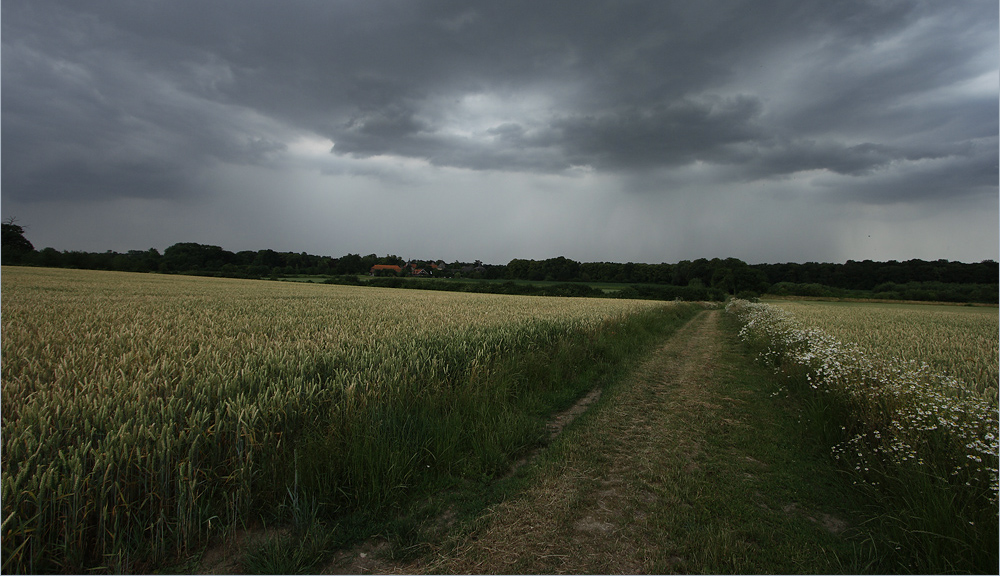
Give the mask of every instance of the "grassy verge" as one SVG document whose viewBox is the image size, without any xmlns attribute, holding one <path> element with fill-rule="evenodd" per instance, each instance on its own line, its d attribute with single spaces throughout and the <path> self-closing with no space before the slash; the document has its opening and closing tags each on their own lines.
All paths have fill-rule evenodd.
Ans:
<svg viewBox="0 0 1000 576">
<path fill-rule="evenodd" d="M 778 370 L 780 393 L 803 405 L 803 424 L 809 435 L 839 463 L 839 469 L 869 499 L 869 528 L 875 541 L 884 543 L 878 549 L 879 561 L 887 572 L 992 573 L 998 570 L 998 520 L 996 500 L 997 464 L 996 406 L 963 389 L 956 380 L 945 378 L 924 367 L 861 352 L 857 347 L 842 343 L 817 330 L 801 327 L 772 308 L 743 303 L 732 306 L 747 324 L 742 333 L 750 351 Z"/>
</svg>

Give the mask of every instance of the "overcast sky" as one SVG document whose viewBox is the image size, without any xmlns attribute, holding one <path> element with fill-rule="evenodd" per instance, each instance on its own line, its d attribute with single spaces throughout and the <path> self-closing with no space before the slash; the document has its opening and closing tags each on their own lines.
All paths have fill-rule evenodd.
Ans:
<svg viewBox="0 0 1000 576">
<path fill-rule="evenodd" d="M 568 257 L 580 261 L 674 262 L 704 257 L 736 257 L 751 263 L 942 258 L 969 262 L 998 258 L 998 118 L 1000 42 L 997 1 L 580 1 L 144 1 L 6 0 L 2 10 L 2 217 L 16 217 L 35 247 L 94 251 L 163 248 L 184 241 L 218 245 L 232 251 L 270 249 L 336 256 L 351 253 L 502 263 L 514 258 Z"/>
</svg>

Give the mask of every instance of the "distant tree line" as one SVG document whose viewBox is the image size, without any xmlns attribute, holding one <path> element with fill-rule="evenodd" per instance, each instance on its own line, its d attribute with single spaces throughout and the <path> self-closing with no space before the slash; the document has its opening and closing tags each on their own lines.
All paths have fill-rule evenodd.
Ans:
<svg viewBox="0 0 1000 576">
<path fill-rule="evenodd" d="M 686 260 L 673 264 L 612 263 L 608 262 L 580 263 L 561 257 L 544 260 L 513 260 L 506 266 L 506 278 L 513 279 L 623 283 L 641 285 L 663 285 L 720 291 L 725 294 L 750 296 L 767 293 L 794 296 L 840 297 L 959 302 L 998 303 L 1000 265 L 993 260 L 971 263 L 943 260 L 927 261 L 916 259 L 899 262 L 894 260 L 883 262 L 850 260 L 843 264 L 821 263 L 748 264 L 736 258 Z"/>
<path fill-rule="evenodd" d="M 534 284 L 529 281 L 506 280 L 499 282 L 460 282 L 432 279 L 428 280 L 399 277 L 378 277 L 367 280 L 361 280 L 356 276 L 336 276 L 326 279 L 325 284 L 345 284 L 414 289 L 521 295 L 639 299 L 661 300 L 724 301 L 727 294 L 720 290 L 702 287 L 649 285 L 645 284 L 627 285 L 607 291 L 583 282 L 557 282 L 549 284 Z"/>
<path fill-rule="evenodd" d="M 24 229 L 11 220 L 3 224 L 2 264 L 125 271 L 170 273 L 260 279 L 303 275 L 324 276 L 337 283 L 361 283 L 357 276 L 367 274 L 377 263 L 401 267 L 397 277 L 370 278 L 365 284 L 455 290 L 592 296 L 609 295 L 602 290 L 580 285 L 588 283 L 613 283 L 626 285 L 615 292 L 619 297 L 669 299 L 718 300 L 728 295 L 751 296 L 763 294 L 997 303 L 999 264 L 991 259 L 976 263 L 916 260 L 879 262 L 850 260 L 843 264 L 821 263 L 748 264 L 736 258 L 684 260 L 674 264 L 593 262 L 581 263 L 561 256 L 544 260 L 514 259 L 505 265 L 425 260 L 409 261 L 395 255 L 386 256 L 349 254 L 335 257 L 269 250 L 231 252 L 217 246 L 186 242 L 172 245 L 160 253 L 157 249 L 101 252 L 59 251 L 49 247 L 37 251 L 24 235 Z M 405 278 L 420 268 L 436 278 L 460 278 L 510 281 L 463 285 Z M 549 286 L 525 287 L 523 281 L 543 282 Z"/>
<path fill-rule="evenodd" d="M 42 250 L 8 249 L 7 238 L 5 231 L 2 259 L 3 265 L 24 265 L 138 272 L 152 272 L 244 278 L 267 278 L 294 275 L 337 275 L 366 273 L 375 264 L 404 264 L 404 260 L 396 256 L 379 257 L 373 254 L 366 256 L 351 254 L 338 258 L 291 252 L 278 252 L 269 249 L 254 251 L 231 252 L 216 246 L 193 243 L 180 243 L 170 246 L 161 253 L 155 247 L 148 250 L 133 250 L 123 253 L 112 251 L 103 252 L 59 251 L 49 247 Z"/>
</svg>

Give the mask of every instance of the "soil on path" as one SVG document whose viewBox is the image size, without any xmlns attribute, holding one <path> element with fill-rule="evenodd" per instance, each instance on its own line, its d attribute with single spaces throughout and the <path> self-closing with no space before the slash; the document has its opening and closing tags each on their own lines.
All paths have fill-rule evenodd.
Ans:
<svg viewBox="0 0 1000 576">
<path fill-rule="evenodd" d="M 701 450 L 697 434 L 692 434 L 708 417 L 718 422 L 720 406 L 711 404 L 705 383 L 711 381 L 721 341 L 718 311 L 707 311 L 692 319 L 651 356 L 613 394 L 604 408 L 591 414 L 586 430 L 549 462 L 538 481 L 519 498 L 494 506 L 479 528 L 449 550 L 426 558 L 420 564 L 407 566 L 405 570 L 444 573 L 640 573 L 671 566 L 669 527 L 649 525 L 655 506 L 691 506 L 662 488 L 677 482 L 673 475 L 696 471 Z"/>
</svg>

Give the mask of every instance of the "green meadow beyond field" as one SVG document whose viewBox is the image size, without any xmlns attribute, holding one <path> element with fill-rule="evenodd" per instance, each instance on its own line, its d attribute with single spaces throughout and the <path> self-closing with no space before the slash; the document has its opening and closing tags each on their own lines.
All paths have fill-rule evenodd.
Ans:
<svg viewBox="0 0 1000 576">
<path fill-rule="evenodd" d="M 6 266 L 2 270 L 2 568 L 4 573 L 952 573 L 998 573 L 998 317 L 997 308 L 801 301 L 701 303 L 491 294 Z"/>
</svg>

